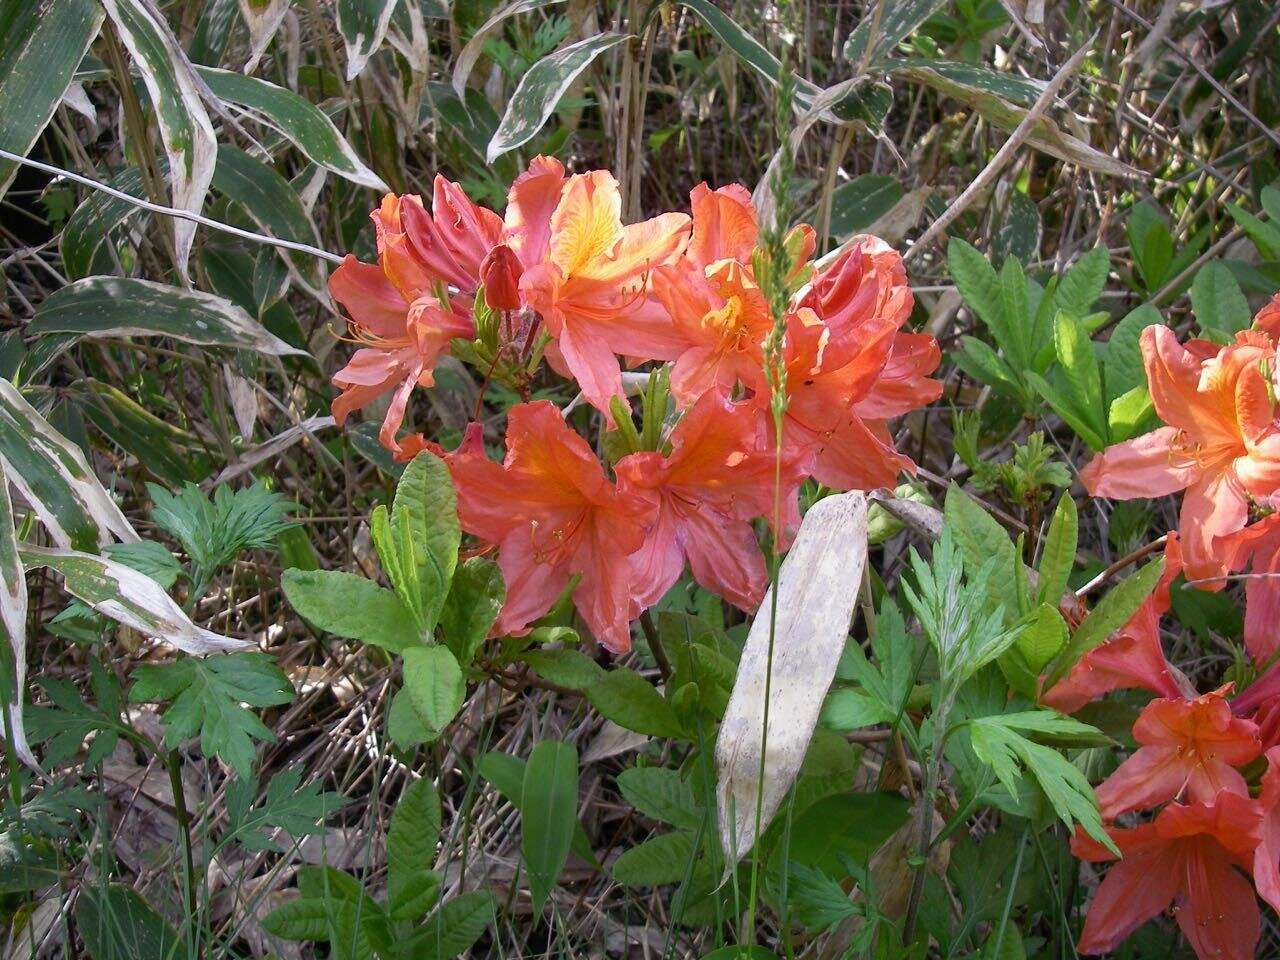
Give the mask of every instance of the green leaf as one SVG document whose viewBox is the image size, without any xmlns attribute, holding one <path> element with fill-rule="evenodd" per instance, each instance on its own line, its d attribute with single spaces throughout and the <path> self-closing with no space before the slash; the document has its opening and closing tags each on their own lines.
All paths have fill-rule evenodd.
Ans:
<svg viewBox="0 0 1280 960">
<path fill-rule="evenodd" d="M 1090 444 L 1096 451 L 1106 446 L 1106 411 L 1102 385 L 1102 377 L 1096 351 L 1080 320 L 1070 313 L 1059 313 L 1054 322 L 1055 352 L 1064 373 L 1071 405 L 1079 418 L 1088 426 L 1093 440 Z"/>
<path fill-rule="evenodd" d="M 66 276 L 73 281 L 95 272 L 94 265 L 99 251 L 114 230 L 139 212 L 137 205 L 93 190 L 80 204 L 68 220 L 59 237 L 59 249 Z M 135 168 L 126 168 L 108 181 L 113 188 L 140 199 L 145 199 L 141 172 Z"/>
<path fill-rule="evenodd" d="M 81 449 L 53 428 L 8 380 L 0 379 L 0 455 L 4 460 L 8 478 L 34 508 L 55 543 L 65 547 L 96 550 L 107 545 L 114 537 L 127 542 L 138 541 L 138 535 L 92 471 Z"/>
<path fill-rule="evenodd" d="M 263 928 L 272 935 L 289 941 L 328 941 L 332 906 L 328 901 L 321 899 L 298 898 L 284 903 L 262 919 Z"/>
<path fill-rule="evenodd" d="M 1170 267 L 1174 253 L 1172 236 L 1161 212 L 1151 201 L 1144 201 L 1131 210 L 1126 226 L 1131 252 L 1146 289 L 1151 292 L 1160 287 L 1170 274 Z"/>
<path fill-rule="evenodd" d="M 1060 715 L 1044 711 L 1034 713 L 983 717 L 971 721 L 968 727 L 971 745 L 978 759 L 989 766 L 1016 801 L 1018 797 L 1018 783 L 1025 776 L 1032 777 L 1043 791 L 1059 819 L 1070 829 L 1077 823 L 1092 837 L 1118 854 L 1118 850 L 1103 826 L 1092 788 L 1082 772 L 1068 761 L 1056 750 L 1023 737 L 1019 730 L 1047 732 L 1067 729 L 1060 721 L 1085 727 Z"/>
<path fill-rule="evenodd" d="M 419 642 L 418 631 L 411 613 L 394 593 L 361 576 L 337 571 L 306 571 L 291 569 L 283 573 L 282 585 L 286 598 L 300 616 L 316 628 L 339 636 L 373 644 L 395 653 L 401 653 L 409 646 Z"/>
<path fill-rule="evenodd" d="M 244 310 L 219 296 L 139 279 L 108 277 L 89 277 L 59 289 L 42 302 L 27 330 L 29 334 L 72 333 L 91 339 L 137 336 L 164 336 L 199 345 L 251 350 L 270 355 L 307 355 L 272 334 Z"/>
<path fill-rule="evenodd" d="M 244 704 L 260 708 L 287 703 L 295 696 L 288 679 L 268 656 L 256 651 L 206 658 L 187 657 L 166 665 L 143 664 L 135 669 L 130 699 L 135 702 L 172 701 L 161 717 L 166 743 L 172 749 L 198 734 L 205 756 L 222 758 L 241 778 L 249 779 L 255 753 L 252 740 L 275 742 L 274 734 Z"/>
<path fill-rule="evenodd" d="M 39 766 L 29 747 L 24 729 L 23 702 L 27 686 L 26 677 L 27 662 L 26 655 L 28 596 L 25 573 L 20 556 L 8 482 L 2 458 L 0 461 L 0 583 L 4 584 L 0 596 L 0 629 L 5 636 L 7 651 L 0 649 L 0 670 L 4 671 L 0 684 L 0 704 L 8 715 L 9 725 L 6 729 L 13 755 L 33 767 Z"/>
<path fill-rule="evenodd" d="M 1038 571 L 1039 579 L 1037 598 L 1041 603 L 1057 604 L 1067 588 L 1070 575 L 1075 565 L 1075 556 L 1078 544 L 1079 523 L 1077 509 L 1073 499 L 1068 492 L 1061 495 L 1043 543 Z"/>
<path fill-rule="evenodd" d="M 214 189 L 238 205 L 263 234 L 279 238 L 317 246 L 319 242 L 314 223 L 292 185 L 272 167 L 233 147 L 224 144 L 218 147 L 218 160 L 212 183 Z M 314 284 L 319 282 L 318 262 L 307 253 L 281 251 L 280 255 L 286 258 L 298 274 Z"/>
<path fill-rule="evenodd" d="M 446 645 L 451 649 L 461 665 L 470 666 L 493 626 L 505 600 L 505 586 L 501 572 L 496 563 L 481 557 L 473 557 L 455 568 L 448 595 L 440 612 L 439 621 Z"/>
<path fill-rule="evenodd" d="M 448 469 L 441 459 L 427 452 L 418 455 L 406 468 L 397 485 L 388 531 L 376 529 L 387 522 L 375 517 L 375 542 L 385 570 L 397 593 L 414 615 L 423 639 L 431 639 L 451 586 L 461 537 L 457 514 L 456 497 Z"/>
<path fill-rule="evenodd" d="M 1143 304 L 1126 315 L 1114 328 L 1105 348 L 1104 363 L 1107 399 L 1111 402 L 1139 386 L 1146 386 L 1146 375 L 1140 344 L 1141 333 L 1148 326 L 1164 323 L 1160 311 L 1150 304 Z"/>
<path fill-rule="evenodd" d="M 165 919 L 135 890 L 120 884 L 99 885 L 92 882 L 83 885 L 77 900 L 75 912 L 76 928 L 84 942 L 85 950 L 93 960 L 135 960 L 140 957 L 175 958 L 184 955 L 184 945 Z"/>
<path fill-rule="evenodd" d="M 164 589 L 169 589 L 184 572 L 182 567 L 170 551 L 161 544 L 151 541 L 141 541 L 134 543 L 110 544 L 103 551 L 112 560 L 148 576 Z"/>
<path fill-rule="evenodd" d="M 1264 258 L 1270 260 L 1280 259 L 1280 223 L 1262 220 L 1245 210 L 1237 204 L 1229 203 L 1227 209 L 1231 216 L 1253 241 Z"/>
<path fill-rule="evenodd" d="M 961 337 L 961 348 L 952 358 L 959 368 L 970 377 L 1025 405 L 1026 392 L 1019 377 L 989 345 L 975 337 L 966 335 Z"/>
<path fill-rule="evenodd" d="M 1043 92 L 1046 82 L 1021 77 L 1013 73 L 995 70 L 979 64 L 929 58 L 907 57 L 890 60 L 886 63 L 890 76 L 900 76 L 944 90 L 954 96 L 964 91 L 966 100 L 970 97 L 996 97 L 1029 108 Z"/>
<path fill-rule="evenodd" d="M 1146 385 L 1140 385 L 1112 400 L 1108 416 L 1108 426 L 1110 438 L 1113 443 L 1123 442 L 1153 428 L 1149 425 L 1156 419 L 1152 400 Z"/>
<path fill-rule="evenodd" d="M 1105 286 L 1110 267 L 1110 254 L 1106 247 L 1099 246 L 1080 257 L 1062 276 L 1055 291 L 1055 309 L 1079 318 L 1086 316 L 1100 296 Z"/>
<path fill-rule="evenodd" d="M 453 653 L 443 646 L 412 647 L 404 651 L 404 686 L 414 711 L 434 737 L 438 737 L 457 714 L 465 697 L 465 679 Z"/>
<path fill-rule="evenodd" d="M 0 102 L 10 106 L 0 113 L 0 149 L 25 156 L 31 149 L 58 106 L 77 68 L 97 33 L 103 13 L 95 0 L 4 0 L 0 5 Z M 0 197 L 4 194 L 18 166 L 10 161 L 0 159 Z"/>
<path fill-rule="evenodd" d="M 685 739 L 687 735 L 682 724 L 669 703 L 650 683 L 638 674 L 625 668 L 617 668 L 607 672 L 583 692 L 602 715 L 625 728 L 641 734 L 663 738 Z"/>
<path fill-rule="evenodd" d="M 1065 675 L 1068 670 L 1088 652 L 1105 641 L 1115 631 L 1127 623 L 1155 588 L 1163 571 L 1165 560 L 1161 557 L 1149 563 L 1122 581 L 1106 594 L 1075 631 L 1069 643 L 1055 660 L 1053 668 L 1048 675 L 1047 690 Z"/>
<path fill-rule="evenodd" d="M 1010 318 L 1006 316 L 1000 278 L 986 257 L 969 244 L 956 236 L 948 241 L 947 254 L 950 273 L 964 302 L 992 332 L 998 346 L 1008 352 L 1007 345 L 1011 338 L 1009 330 L 1010 324 L 1022 318 Z"/>
<path fill-rule="evenodd" d="M 627 887 L 652 887 L 681 882 L 689 870 L 689 863 L 696 856 L 691 835 L 683 830 L 660 835 L 631 847 L 623 852 L 612 864 L 611 872 L 614 879 Z"/>
<path fill-rule="evenodd" d="M 622 795 L 641 814 L 673 826 L 695 829 L 703 822 L 703 811 L 695 798 L 691 787 L 676 770 L 658 767 L 636 767 L 621 772 L 617 778 Z"/>
<path fill-rule="evenodd" d="M 553 650 L 531 651 L 522 655 L 522 659 L 530 665 L 538 675 L 549 682 L 568 689 L 580 691 L 588 690 L 604 678 L 606 671 L 593 660 L 578 650 Z"/>
<path fill-rule="evenodd" d="M 524 772 L 521 797 L 521 851 L 528 874 L 534 913 L 538 914 L 567 859 L 577 819 L 578 765 L 576 750 L 570 744 L 547 740 L 540 742 L 534 747 Z"/>
<path fill-rule="evenodd" d="M 494 920 L 496 906 L 493 895 L 486 891 L 469 891 L 461 894 L 449 900 L 429 919 L 420 932 L 408 941 L 406 955 L 417 960 L 446 960 L 468 951 Z"/>
<path fill-rule="evenodd" d="M 1020 262 L 1029 262 L 1037 259 L 1043 230 L 1039 209 L 1035 202 L 1021 192 L 1015 190 L 1010 193 L 1007 212 L 992 243 L 993 255 L 1018 258 Z"/>
<path fill-rule="evenodd" d="M 1010 257 L 1005 260 L 999 277 L 1001 310 L 1007 325 L 1007 340 L 1001 344 L 1014 371 L 1028 369 L 1032 366 L 1032 347 L 1028 340 L 1029 302 L 1026 276 L 1017 258 Z"/>
<path fill-rule="evenodd" d="M 1017 617 L 1018 607 L 1015 586 L 1014 566 L 1020 562 L 1014 545 L 1005 529 L 968 495 L 953 484 L 948 489 L 944 503 L 944 519 L 953 531 L 964 560 L 966 570 L 975 575 L 989 561 L 994 560 L 995 568 L 990 587 L 996 600 L 1004 606 L 1006 617 Z"/>
<path fill-rule="evenodd" d="M 225 484 L 214 489 L 211 500 L 195 484 L 188 482 L 175 495 L 154 484 L 146 484 L 153 501 L 152 518 L 158 526 L 179 541 L 191 561 L 194 581 L 203 585 L 217 570 L 233 561 L 243 550 L 271 548 L 278 534 L 296 524 L 285 516 L 292 504 L 281 495 L 268 489 L 259 481 L 249 487 L 234 491 Z"/>
<path fill-rule="evenodd" d="M 1073 388 L 1068 382 L 1066 372 L 1060 369 L 1053 371 L 1056 375 L 1053 383 L 1034 372 L 1029 371 L 1026 375 L 1028 380 L 1050 406 L 1092 450 L 1099 451 L 1106 447 L 1106 441 L 1092 422 L 1091 413 L 1081 410 Z"/>
<path fill-rule="evenodd" d="M 1200 268 L 1196 274 L 1190 290 L 1191 305 L 1199 326 L 1207 337 L 1223 342 L 1229 341 L 1238 332 L 1249 328 L 1252 323 L 1252 312 L 1238 282 L 1228 268 L 1220 262 L 1213 261 Z"/>
<path fill-rule="evenodd" d="M 910 811 L 908 803 L 896 794 L 878 791 L 865 793 L 845 792 L 832 795 L 819 800 L 795 817 L 791 828 L 789 858 L 793 861 L 834 871 L 840 869 L 840 856 L 845 856 L 860 864 L 866 864 L 883 843 L 907 821 Z"/>
<path fill-rule="evenodd" d="M 604 32 L 587 37 L 542 58 L 525 73 L 507 105 L 506 111 L 487 148 L 486 159 L 491 165 L 498 157 L 530 141 L 549 119 L 559 101 L 575 80 L 600 54 L 628 39 L 627 35 L 611 32 Z"/>
<path fill-rule="evenodd" d="M 143 81 L 154 109 L 157 123 L 167 156 L 172 207 L 195 213 L 200 211 L 214 172 L 217 156 L 217 146 L 214 132 L 196 85 L 194 71 L 167 23 L 157 20 L 158 8 L 141 0 L 101 0 Z M 182 280 L 188 280 L 187 265 L 196 227 L 193 221 L 175 218 L 172 222 L 177 269 Z"/>
<path fill-rule="evenodd" d="M 423 882 L 424 878 L 430 878 L 440 836 L 442 817 L 440 802 L 436 789 L 430 780 L 423 778 L 410 783 L 401 796 L 392 815 L 387 835 L 388 891 L 387 907 L 392 920 L 414 920 L 422 916 L 432 905 L 438 895 L 440 880 L 437 874 L 433 882 Z"/>
<path fill-rule="evenodd" d="M 1019 632 L 1015 645 L 1033 674 L 1037 675 L 1062 649 L 1068 638 L 1067 625 L 1055 607 L 1049 603 L 1042 603 L 1027 626 Z"/>
<path fill-rule="evenodd" d="M 847 732 L 873 725 L 892 721 L 897 713 L 890 713 L 879 699 L 869 694 L 848 688 L 838 688 L 831 691 L 822 709 L 821 722 L 830 729 L 841 732 Z"/>
<path fill-rule="evenodd" d="M 85 378 L 79 383 L 84 389 L 79 396 L 79 406 L 86 418 L 121 448 L 134 456 L 144 468 L 163 482 L 174 484 L 201 479 L 209 474 L 209 459 L 202 455 L 202 446 L 195 436 L 145 408 L 122 390 L 91 378 Z"/>
<path fill-rule="evenodd" d="M 346 80 L 350 82 L 363 72 L 369 60 L 382 46 L 397 0 L 337 0 L 337 27 L 345 42 L 347 59 Z"/>
<path fill-rule="evenodd" d="M 834 880 L 818 869 L 798 862 L 787 862 L 787 894 L 791 918 L 810 930 L 821 931 L 848 918 L 859 915 L 860 910 L 852 901 L 849 894 Z"/>
<path fill-rule="evenodd" d="M 390 189 L 359 157 L 325 112 L 291 90 L 247 74 L 207 67 L 198 67 L 197 72 L 213 92 L 221 99 L 248 109 L 254 116 L 280 133 L 292 143 L 312 162 L 357 184 L 383 192 Z"/>
<path fill-rule="evenodd" d="M 228 828 L 225 839 L 235 838 L 246 849 L 282 852 L 281 846 L 259 831 L 269 828 L 283 830 L 295 839 L 321 835 L 325 832 L 324 822 L 331 813 L 343 806 L 344 801 L 340 794 L 322 791 L 319 780 L 300 785 L 301 775 L 297 770 L 287 770 L 269 777 L 263 802 L 256 807 L 252 805 L 258 786 L 253 780 L 235 779 L 227 783 Z"/>
<path fill-rule="evenodd" d="M 509 803 L 518 810 L 523 802 L 523 783 L 526 764 L 522 759 L 499 751 L 490 751 L 482 756 L 477 763 L 477 770 L 498 792 Z M 571 851 L 586 862 L 593 864 L 597 862 L 590 841 L 580 823 L 575 820 L 574 836 L 571 846 Z"/>
</svg>

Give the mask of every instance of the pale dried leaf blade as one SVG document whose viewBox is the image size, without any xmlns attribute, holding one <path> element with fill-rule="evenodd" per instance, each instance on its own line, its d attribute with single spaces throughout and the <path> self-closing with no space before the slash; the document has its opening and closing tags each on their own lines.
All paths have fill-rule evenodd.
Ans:
<svg viewBox="0 0 1280 960">
<path fill-rule="evenodd" d="M 50 549 L 24 545 L 20 551 L 26 567 L 47 567 L 63 576 L 67 591 L 100 613 L 147 636 L 167 643 L 187 653 L 200 654 L 241 649 L 252 646 L 251 642 L 221 635 L 195 625 L 158 583 L 146 575 L 103 557 L 68 549 Z"/>
<path fill-rule="evenodd" d="M 244 73 L 250 73 L 254 70 L 289 8 L 290 0 L 239 0 L 241 15 L 249 30 L 251 51 L 249 59 L 244 68 Z"/>
<path fill-rule="evenodd" d="M 23 721 L 23 692 L 25 688 L 26 668 L 25 636 L 28 602 L 25 574 L 20 560 L 7 478 L 0 462 L 0 575 L 3 579 L 3 591 L 0 595 L 0 617 L 11 651 L 12 675 L 4 678 L 5 707 L 9 712 L 13 741 L 11 745 L 16 755 L 25 763 L 36 767 L 36 760 L 27 743 Z"/>
<path fill-rule="evenodd" d="M 770 671 L 770 592 L 764 600 L 750 630 L 716 746 L 717 788 L 721 841 L 730 868 L 752 848 L 758 832 L 768 827 L 799 771 L 844 645 L 859 593 L 867 557 L 867 502 L 864 494 L 856 491 L 825 498 L 808 510 L 796 540 L 779 571 L 776 627 Z M 768 723 L 763 786 L 760 790 L 761 747 L 765 740 L 766 678 L 768 682 Z"/>
</svg>

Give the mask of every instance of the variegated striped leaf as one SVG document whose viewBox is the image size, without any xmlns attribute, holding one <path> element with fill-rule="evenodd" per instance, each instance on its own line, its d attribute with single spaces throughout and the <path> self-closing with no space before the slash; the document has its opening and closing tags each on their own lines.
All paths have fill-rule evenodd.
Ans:
<svg viewBox="0 0 1280 960">
<path fill-rule="evenodd" d="M 337 25 L 346 45 L 347 63 L 346 79 L 350 81 L 356 78 L 364 69 L 368 61 L 380 47 L 385 37 L 397 0 L 337 0 Z"/>
<path fill-rule="evenodd" d="M 159 584 L 147 575 L 104 557 L 68 549 L 53 549 L 24 545 L 19 548 L 22 559 L 27 568 L 47 567 L 62 576 L 66 590 L 98 612 L 145 635 L 167 643 L 187 653 L 200 654 L 240 649 L 252 646 L 252 642 L 224 636 L 197 626 Z"/>
<path fill-rule="evenodd" d="M 196 85 L 194 72 L 184 53 L 176 46 L 168 26 L 157 19 L 154 6 L 146 0 L 101 0 L 141 75 L 153 105 L 168 159 L 170 186 L 173 206 L 196 214 L 201 209 L 215 169 L 217 148 L 214 132 Z M 175 218 L 173 222 L 177 268 L 183 280 L 188 280 L 188 261 L 196 226 L 192 221 Z"/>
<path fill-rule="evenodd" d="M 251 55 L 244 68 L 246 72 L 252 72 L 255 68 L 277 30 L 289 8 L 290 0 L 239 0 L 239 6 L 242 17 L 249 30 Z"/>
<path fill-rule="evenodd" d="M 6 106 L 0 113 L 0 147 L 14 153 L 25 154 L 30 150 L 64 95 L 82 58 L 99 29 L 102 13 L 95 0 L 0 0 L 0 102 Z M 0 161 L 0 196 L 4 193 L 17 167 L 11 161 Z"/>
<path fill-rule="evenodd" d="M 27 330 L 28 334 L 73 333 L 92 338 L 132 336 L 168 336 L 194 344 L 252 350 L 271 355 L 306 354 L 277 338 L 239 306 L 213 294 L 138 279 L 97 276 L 86 278 L 62 288 L 43 301 Z"/>
<path fill-rule="evenodd" d="M 33 766 L 37 763 L 27 743 L 23 721 L 23 695 L 25 687 L 26 667 L 25 634 L 28 600 L 24 570 L 20 560 L 8 483 L 2 466 L 0 466 L 0 576 L 3 580 L 3 591 L 0 595 L 0 625 L 4 630 L 11 653 L 9 676 L 5 677 L 4 705 L 9 714 L 12 748 L 21 761 Z M 7 687 L 12 682 L 12 691 Z"/>
<path fill-rule="evenodd" d="M 56 543 L 65 548 L 99 549 L 117 539 L 123 542 L 136 542 L 140 538 L 93 472 L 80 448 L 57 431 L 23 397 L 9 381 L 0 378 L 0 456 L 9 478 L 32 506 Z"/>
<path fill-rule="evenodd" d="M 474 66 L 491 34 L 507 18 L 563 2 L 565 0 L 513 0 L 495 11 L 472 35 L 456 58 L 452 80 L 452 85 L 459 98 L 463 97 L 467 81 Z"/>
</svg>

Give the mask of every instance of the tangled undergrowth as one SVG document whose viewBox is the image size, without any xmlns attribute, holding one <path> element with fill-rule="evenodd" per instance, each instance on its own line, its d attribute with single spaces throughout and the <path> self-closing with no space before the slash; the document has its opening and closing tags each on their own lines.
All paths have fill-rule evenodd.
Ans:
<svg viewBox="0 0 1280 960">
<path fill-rule="evenodd" d="M 0 562 L 5 765 L 0 874 L 5 957 L 176 958 L 717 957 L 1268 957 L 1280 949 L 1280 400 L 1280 11 L 1264 0 L 870 0 L 851 4 L 371 0 L 0 0 L 0 239 L 7 323 L 0 337 Z"/>
</svg>

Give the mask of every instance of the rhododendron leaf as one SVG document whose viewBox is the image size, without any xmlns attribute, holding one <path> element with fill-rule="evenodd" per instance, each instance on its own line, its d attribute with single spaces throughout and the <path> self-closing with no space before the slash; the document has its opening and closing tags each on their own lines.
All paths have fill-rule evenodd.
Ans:
<svg viewBox="0 0 1280 960">
<path fill-rule="evenodd" d="M 410 782 L 401 795 L 391 816 L 387 832 L 386 850 L 387 860 L 387 905 L 392 919 L 409 920 L 417 919 L 433 905 L 439 890 L 440 880 L 436 873 L 434 883 L 421 884 L 419 878 L 431 876 L 433 872 L 429 868 L 434 862 L 440 837 L 442 818 L 440 799 L 431 779 L 424 778 Z"/>
<path fill-rule="evenodd" d="M 474 557 L 456 567 L 446 600 L 440 612 L 439 621 L 446 645 L 452 650 L 461 665 L 469 667 L 496 620 L 505 599 L 505 588 L 500 569 L 493 561 L 480 557 Z"/>
<path fill-rule="evenodd" d="M 578 800 L 578 760 L 576 750 L 571 744 L 545 739 L 534 747 L 525 768 L 521 792 L 521 851 L 528 875 L 534 913 L 539 913 L 566 860 L 572 844 Z"/>
<path fill-rule="evenodd" d="M 1091 418 L 1090 412 L 1080 408 L 1077 398 L 1068 383 L 1062 383 L 1068 378 L 1060 368 L 1052 372 L 1057 374 L 1053 383 L 1033 371 L 1027 371 L 1026 376 L 1029 381 L 1052 408 L 1093 451 L 1100 451 L 1106 447 L 1106 439 L 1097 429 Z"/>
<path fill-rule="evenodd" d="M 1121 443 L 1158 426 L 1158 421 L 1150 394 L 1145 385 L 1139 385 L 1113 400 L 1108 413 L 1108 426 L 1110 438 L 1113 443 Z"/>
<path fill-rule="evenodd" d="M 456 496 L 448 470 L 443 461 L 429 452 L 422 452 L 410 463 L 400 478 L 390 516 L 375 509 L 370 530 L 385 571 L 401 599 L 413 613 L 424 641 L 430 642 L 450 589 L 456 563 L 461 534 L 457 515 Z"/>
<path fill-rule="evenodd" d="M 465 892 L 448 899 L 404 945 L 404 955 L 412 957 L 447 958 L 465 954 L 493 923 L 496 906 L 493 894 L 486 890 Z"/>
<path fill-rule="evenodd" d="M 576 650 L 543 650 L 524 653 L 521 658 L 541 677 L 551 683 L 572 690 L 585 691 L 604 678 L 605 670 L 589 657 Z"/>
<path fill-rule="evenodd" d="M 1068 627 L 1055 606 L 1046 603 L 1038 607 L 1028 625 L 1019 633 L 1015 645 L 1032 671 L 1037 674 L 1057 655 L 1068 640 Z"/>
<path fill-rule="evenodd" d="M 605 32 L 590 36 L 542 58 L 525 73 L 510 100 L 505 113 L 487 148 L 486 161 L 492 163 L 503 154 L 526 143 L 536 135 L 550 117 L 560 99 L 580 74 L 602 53 L 629 38 L 624 34 Z"/>
<path fill-rule="evenodd" d="M 961 338 L 961 350 L 953 355 L 954 362 L 970 377 L 993 388 L 998 392 L 1014 399 L 1025 406 L 1032 394 L 1004 360 L 986 343 L 978 338 L 966 335 Z"/>
<path fill-rule="evenodd" d="M 1103 597 L 1076 630 L 1067 645 L 1054 661 L 1045 686 L 1046 690 L 1059 680 L 1086 653 L 1103 642 L 1129 620 L 1155 588 L 1163 571 L 1165 559 L 1161 557 L 1149 563 L 1123 580 Z"/>
<path fill-rule="evenodd" d="M 677 739 L 688 739 L 688 734 L 669 702 L 654 687 L 650 682 L 631 670 L 624 668 L 617 668 L 605 672 L 603 676 L 586 689 L 585 693 L 600 714 L 629 730 L 650 736 Z"/>
<path fill-rule="evenodd" d="M 1053 306 L 1056 311 L 1081 319 L 1091 313 L 1094 304 L 1102 293 L 1110 268 L 1110 255 L 1108 249 L 1099 245 L 1080 257 L 1059 279 L 1053 293 Z"/>
<path fill-rule="evenodd" d="M 1280 259 L 1280 224 L 1269 221 L 1263 221 L 1237 204 L 1229 203 L 1227 209 L 1231 216 L 1253 241 L 1264 258 L 1270 260 Z"/>
<path fill-rule="evenodd" d="M 1252 311 L 1232 272 L 1222 263 L 1213 261 L 1200 268 L 1196 274 L 1190 290 L 1191 306 L 1202 334 L 1207 338 L 1222 343 L 1230 342 L 1237 332 L 1247 329 L 1252 323 Z"/>
<path fill-rule="evenodd" d="M 1001 311 L 1005 320 L 1005 340 L 1001 343 L 1014 370 L 1029 369 L 1032 365 L 1032 347 L 1029 341 L 1029 303 L 1026 276 L 1019 261 L 1013 257 L 1007 257 L 1004 262 L 999 277 Z"/>
<path fill-rule="evenodd" d="M 1174 250 L 1173 239 L 1163 214 L 1151 200 L 1145 200 L 1130 211 L 1126 227 L 1131 253 L 1147 291 L 1156 291 L 1168 276 Z"/>
<path fill-rule="evenodd" d="M 396 594 L 359 575 L 336 571 L 290 569 L 283 572 L 282 585 L 286 597 L 295 610 L 314 627 L 342 637 L 373 644 L 397 654 L 418 641 L 418 630 L 412 615 Z"/>
<path fill-rule="evenodd" d="M 465 695 L 465 679 L 454 655 L 443 645 L 425 647 L 411 647 L 403 653 L 404 687 L 414 711 L 431 734 L 432 739 L 439 736 L 461 708 Z"/>
<path fill-rule="evenodd" d="M 1141 332 L 1148 326 L 1161 323 L 1163 319 L 1158 309 L 1150 304 L 1143 304 L 1126 315 L 1113 329 L 1104 350 L 1104 367 L 1106 395 L 1111 402 L 1139 386 L 1145 387 L 1147 382 L 1140 345 Z"/>
<path fill-rule="evenodd" d="M 1079 520 L 1076 505 L 1069 493 L 1064 493 L 1060 498 L 1043 543 L 1038 570 L 1039 579 L 1037 597 L 1040 602 L 1055 605 L 1060 601 L 1068 586 L 1070 574 L 1075 565 L 1075 556 L 1078 543 Z"/>
<path fill-rule="evenodd" d="M 659 767 L 635 767 L 622 772 L 617 776 L 618 786 L 625 800 L 645 816 L 673 826 L 696 829 L 703 823 L 704 811 L 695 798 L 692 788 L 677 770 Z"/>
<path fill-rule="evenodd" d="M 1006 316 L 1000 278 L 986 257 L 962 239 L 954 237 L 948 241 L 947 253 L 949 270 L 959 292 L 965 303 L 992 332 L 999 346 L 1003 346 L 1009 339 L 1008 320 Z"/>
</svg>

